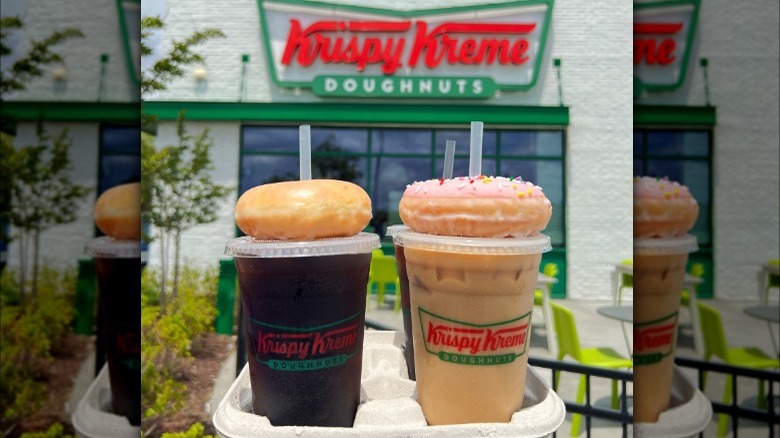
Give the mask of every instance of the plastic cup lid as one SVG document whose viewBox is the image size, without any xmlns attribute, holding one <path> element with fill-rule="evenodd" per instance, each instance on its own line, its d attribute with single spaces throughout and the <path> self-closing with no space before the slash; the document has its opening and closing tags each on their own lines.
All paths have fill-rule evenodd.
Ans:
<svg viewBox="0 0 780 438">
<path fill-rule="evenodd" d="M 107 236 L 103 236 L 89 240 L 85 246 L 85 253 L 96 258 L 141 258 L 141 240 L 118 240 Z"/>
<path fill-rule="evenodd" d="M 697 251 L 699 249 L 696 236 L 688 234 L 682 236 L 663 238 L 634 238 L 633 242 L 634 254 L 645 255 L 683 254 Z"/>
<path fill-rule="evenodd" d="M 396 224 L 398 225 L 392 225 L 388 226 L 385 233 L 391 237 L 395 237 L 400 231 L 408 230 L 409 229 L 406 225 L 400 224 Z"/>
<path fill-rule="evenodd" d="M 394 243 L 398 245 L 436 251 L 475 254 L 492 254 L 515 255 L 537 254 L 548 252 L 552 249 L 549 236 L 542 234 L 530 237 L 484 238 L 445 236 L 418 233 L 411 231 L 401 231 L 394 238 Z"/>
<path fill-rule="evenodd" d="M 354 236 L 338 238 L 330 238 L 306 241 L 266 240 L 260 240 L 247 236 L 228 241 L 225 250 L 225 254 L 233 257 L 254 258 L 289 258 L 370 253 L 373 249 L 380 248 L 379 236 L 373 233 L 362 232 Z"/>
</svg>

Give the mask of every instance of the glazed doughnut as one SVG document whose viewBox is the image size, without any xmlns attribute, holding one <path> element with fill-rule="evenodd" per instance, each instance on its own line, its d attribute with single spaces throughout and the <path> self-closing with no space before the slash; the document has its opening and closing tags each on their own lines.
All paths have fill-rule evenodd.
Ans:
<svg viewBox="0 0 780 438">
<path fill-rule="evenodd" d="M 699 208 L 697 202 L 691 195 L 687 187 L 667 178 L 634 177 L 633 196 L 634 237 L 670 237 L 683 235 L 692 228 L 697 218 Z"/>
<path fill-rule="evenodd" d="M 552 212 L 551 204 L 540 187 L 516 178 L 478 176 L 474 178 L 462 177 L 451 179 L 437 179 L 413 183 L 407 187 L 400 202 L 399 211 L 403 223 L 416 232 L 440 235 L 495 238 L 504 237 L 524 237 L 536 235 L 547 226 Z"/>
<path fill-rule="evenodd" d="M 140 182 L 115 186 L 105 191 L 97 200 L 94 207 L 94 220 L 97 227 L 106 235 L 121 240 L 141 240 L 141 210 L 140 206 L 141 190 Z"/>
<path fill-rule="evenodd" d="M 244 233 L 257 239 L 300 240 L 311 240 L 323 238 L 352 236 L 363 230 L 370 220 L 372 211 L 370 198 L 363 188 L 350 182 L 321 179 L 273 183 L 257 186 L 247 191 L 239 198 L 235 208 L 235 219 L 238 226 Z"/>
</svg>

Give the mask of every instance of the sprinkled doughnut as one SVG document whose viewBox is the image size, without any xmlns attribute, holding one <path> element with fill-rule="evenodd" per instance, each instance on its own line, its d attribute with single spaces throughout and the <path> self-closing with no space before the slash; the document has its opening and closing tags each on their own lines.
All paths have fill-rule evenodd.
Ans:
<svg viewBox="0 0 780 438">
<path fill-rule="evenodd" d="M 437 179 L 413 183 L 407 187 L 400 202 L 399 211 L 402 221 L 414 231 L 431 234 L 470 237 L 524 237 L 536 235 L 545 228 L 551 216 L 552 208 L 550 202 L 543 193 L 541 187 L 517 178 L 479 176 L 474 178 L 462 177 L 451 179 Z"/>
<path fill-rule="evenodd" d="M 238 199 L 235 209 L 235 219 L 239 228 L 248 235 L 260 239 L 301 240 L 310 240 L 333 237 L 345 237 L 355 235 L 365 228 L 371 217 L 371 201 L 364 189 L 354 183 L 336 180 L 317 179 L 313 180 L 293 181 L 267 184 L 255 187 L 247 191 Z"/>
<path fill-rule="evenodd" d="M 670 237 L 683 235 L 691 228 L 697 219 L 699 207 L 696 201 L 691 195 L 687 187 L 667 178 L 634 177 L 633 197 L 634 237 Z"/>
<path fill-rule="evenodd" d="M 95 203 L 93 214 L 96 226 L 106 235 L 121 240 L 141 240 L 141 234 L 141 199 L 141 187 L 139 182 L 115 186 L 102 193 Z"/>
</svg>

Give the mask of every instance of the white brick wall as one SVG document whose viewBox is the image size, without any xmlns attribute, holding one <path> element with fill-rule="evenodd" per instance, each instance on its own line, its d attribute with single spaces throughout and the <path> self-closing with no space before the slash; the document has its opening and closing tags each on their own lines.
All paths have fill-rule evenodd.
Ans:
<svg viewBox="0 0 780 438">
<path fill-rule="evenodd" d="M 552 57 L 562 58 L 562 78 L 565 104 L 571 108 L 571 122 L 568 132 L 566 165 L 567 181 L 568 293 L 571 298 L 610 298 L 610 268 L 615 262 L 631 256 L 631 139 L 632 109 L 631 40 L 631 4 L 619 0 L 592 2 L 584 0 L 558 0 L 555 5 L 551 40 Z M 214 101 L 234 101 L 238 98 L 241 54 L 250 54 L 246 101 L 272 101 L 282 95 L 271 90 L 262 44 L 257 2 L 253 0 L 234 0 L 229 8 L 205 0 L 185 1 L 168 0 L 166 40 L 183 38 L 199 28 L 217 27 L 226 32 L 226 38 L 209 42 L 202 47 L 209 73 L 208 90 L 198 95 L 191 74 L 173 83 L 167 91 L 154 96 L 151 100 Z M 224 241 L 233 235 L 232 208 L 234 197 L 226 205 L 218 222 L 187 231 L 183 239 L 183 254 L 193 262 L 215 264 L 223 249 Z M 237 185 L 240 123 L 189 123 L 193 133 L 201 126 L 211 126 L 216 140 L 214 156 L 222 160 L 215 174 L 222 183 Z M 484 3 L 489 2 L 429 0 L 424 2 L 410 1 L 385 1 L 381 2 L 351 1 L 345 3 L 405 9 L 414 9 Z M 550 69 L 547 77 L 533 93 L 535 101 L 543 105 L 558 105 L 558 95 L 554 69 Z M 503 93 L 500 99 L 493 100 L 488 104 L 510 104 L 529 99 L 521 94 Z M 158 145 L 172 140 L 173 123 L 161 123 Z M 150 250 L 150 264 L 159 263 L 159 250 L 154 244 Z M 299 100 L 314 100 L 305 91 Z"/>
<path fill-rule="evenodd" d="M 778 219 L 780 208 L 780 193 L 778 133 L 780 129 L 778 67 L 780 38 L 778 34 L 780 5 L 774 0 L 751 2 L 732 2 L 724 0 L 702 1 L 699 23 L 699 52 L 691 71 L 690 85 L 687 92 L 665 97 L 680 105 L 702 106 L 706 104 L 702 69 L 698 66 L 698 58 L 708 58 L 710 104 L 716 107 L 717 121 L 713 134 L 713 201 L 715 297 L 727 299 L 757 298 L 759 287 L 759 267 L 771 258 L 777 258 L 780 245 L 780 226 Z M 643 100 L 648 103 L 664 103 L 660 98 Z"/>
<path fill-rule="evenodd" d="M 778 31 L 780 7 L 777 1 L 770 0 L 743 3 L 719 0 L 702 2 L 702 37 L 701 56 L 709 59 L 710 88 L 712 104 L 716 106 L 718 122 L 714 132 L 714 224 L 716 297 L 731 299 L 754 298 L 759 290 L 757 268 L 771 258 L 777 258 L 780 251 L 780 179 L 777 172 L 780 167 L 779 145 L 780 115 L 778 99 L 780 92 L 778 64 L 780 60 Z"/>
<path fill-rule="evenodd" d="M 24 92 L 9 96 L 9 100 L 56 101 L 97 101 L 101 66 L 100 57 L 104 53 L 109 55 L 109 61 L 106 66 L 103 102 L 130 102 L 139 100 L 137 88 L 130 81 L 119 23 L 119 17 L 115 0 L 85 0 L 81 1 L 55 2 L 25 1 L 26 13 L 23 18 L 24 28 L 19 49 L 21 53 L 27 53 L 30 47 L 29 40 L 40 40 L 50 35 L 53 31 L 70 27 L 80 29 L 85 37 L 71 39 L 56 47 L 55 51 L 62 56 L 68 73 L 65 87 L 61 90 L 56 87 L 51 75 L 52 66 L 47 67 L 43 76 L 31 82 Z M 2 69 L 7 69 L 4 61 Z"/>
</svg>

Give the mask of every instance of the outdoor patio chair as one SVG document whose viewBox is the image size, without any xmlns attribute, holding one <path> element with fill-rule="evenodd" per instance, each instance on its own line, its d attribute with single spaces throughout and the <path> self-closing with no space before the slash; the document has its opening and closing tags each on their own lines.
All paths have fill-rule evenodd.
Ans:
<svg viewBox="0 0 780 438">
<path fill-rule="evenodd" d="M 400 293 L 400 285 L 395 257 L 374 252 L 372 256 L 366 294 L 370 295 L 375 285 L 377 290 L 377 302 L 379 306 L 383 303 L 387 284 L 394 284 L 396 297 L 395 295 L 394 311 L 399 313 L 401 304 Z M 382 250 L 374 250 L 381 252 Z"/>
<path fill-rule="evenodd" d="M 695 290 L 688 290 L 687 288 L 683 288 L 681 292 L 681 305 L 686 306 L 690 306 L 691 298 L 691 294 L 695 294 L 697 290 L 698 285 L 694 285 L 693 288 Z M 701 278 L 704 276 L 705 270 L 703 263 L 693 263 L 691 267 L 689 274 L 694 277 Z"/>
<path fill-rule="evenodd" d="M 619 272 L 618 286 L 615 299 L 615 305 L 621 305 L 623 290 L 626 289 L 631 289 L 633 292 L 633 275 L 625 273 Z M 625 259 L 621 261 L 622 266 L 623 265 L 633 266 L 633 259 Z"/>
<path fill-rule="evenodd" d="M 767 304 L 769 301 L 769 297 L 770 291 L 774 289 L 780 291 L 780 275 L 775 274 L 768 271 L 764 280 L 765 286 L 762 299 L 762 304 Z M 771 266 L 775 266 L 780 265 L 780 259 L 771 259 L 766 263 Z"/>
<path fill-rule="evenodd" d="M 741 367 L 761 369 L 780 369 L 780 360 L 769 356 L 759 349 L 754 347 L 728 347 L 720 314 L 715 308 L 697 301 L 698 309 L 705 346 L 704 360 L 708 361 L 714 356 L 718 357 L 727 364 Z M 732 392 L 732 376 L 727 374 L 722 403 L 731 404 Z M 728 414 L 720 414 L 718 426 L 718 436 L 724 436 L 727 432 Z M 762 410 L 766 405 L 766 400 L 763 380 L 759 380 L 758 385 L 758 405 Z M 706 373 L 703 377 L 703 386 L 706 386 Z"/>
<path fill-rule="evenodd" d="M 547 276 L 555 278 L 559 273 L 558 265 L 554 263 L 545 263 L 542 273 Z M 542 306 L 544 301 L 544 292 L 540 289 L 535 289 L 534 294 L 534 305 L 538 306 Z"/>
<path fill-rule="evenodd" d="M 550 303 L 552 308 L 554 322 L 558 345 L 558 360 L 562 360 L 567 355 L 584 365 L 614 369 L 626 368 L 630 369 L 633 365 L 632 359 L 622 356 L 611 348 L 599 347 L 581 348 L 573 314 L 569 309 L 555 303 Z M 585 401 L 586 377 L 583 373 L 580 378 L 576 399 L 576 403 L 581 404 Z M 616 410 L 619 406 L 618 391 L 618 382 L 613 380 L 611 386 L 611 407 Z M 581 422 L 581 414 L 572 414 L 571 436 L 578 436 Z M 556 371 L 556 391 L 560 372 Z"/>
</svg>

